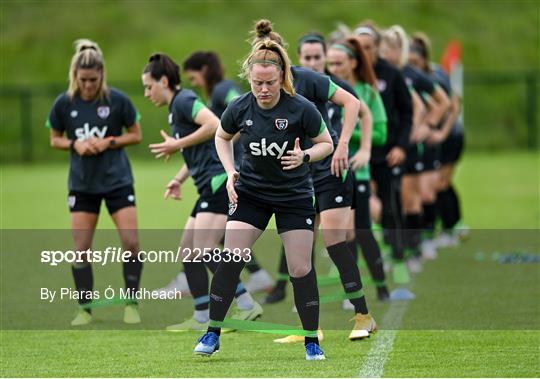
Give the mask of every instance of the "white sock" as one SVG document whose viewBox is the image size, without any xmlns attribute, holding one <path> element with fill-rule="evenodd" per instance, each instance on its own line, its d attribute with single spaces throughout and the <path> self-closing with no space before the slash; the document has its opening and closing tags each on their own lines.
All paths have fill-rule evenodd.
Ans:
<svg viewBox="0 0 540 379">
<path fill-rule="evenodd" d="M 193 316 L 193 317 L 197 322 L 202 323 L 209 321 L 209 309 L 205 309 L 207 310 L 195 310 Z"/>
<path fill-rule="evenodd" d="M 252 309 L 254 305 L 254 301 L 250 293 L 246 292 L 236 298 L 237 308 L 241 310 L 248 310 Z"/>
</svg>

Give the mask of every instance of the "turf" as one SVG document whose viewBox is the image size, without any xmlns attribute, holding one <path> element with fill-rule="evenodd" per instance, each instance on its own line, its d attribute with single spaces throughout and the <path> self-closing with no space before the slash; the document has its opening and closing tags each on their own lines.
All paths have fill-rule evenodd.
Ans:
<svg viewBox="0 0 540 379">
<path fill-rule="evenodd" d="M 535 155 L 526 153 L 492 154 L 468 153 L 457 175 L 458 188 L 462 196 L 465 220 L 472 228 L 471 237 L 459 247 L 442 251 L 436 261 L 426 263 L 423 272 L 415 276 L 409 287 L 416 295 L 416 299 L 403 307 L 403 317 L 399 325 L 391 323 L 392 304 L 381 304 L 375 301 L 373 287 L 366 286 L 367 303 L 384 331 L 367 340 L 351 344 L 347 339 L 350 315 L 340 310 L 339 303 L 322 305 L 321 324 L 326 333 L 322 344 L 328 359 L 323 362 L 305 362 L 302 345 L 279 345 L 272 342 L 278 335 L 243 332 L 223 335 L 221 352 L 208 360 L 191 355 L 198 333 L 169 333 L 162 330 L 164 326 L 178 321 L 191 314 L 191 298 L 173 302 L 143 301 L 140 305 L 144 323 L 138 327 L 122 325 L 122 308 L 116 307 L 94 310 L 96 322 L 79 330 L 70 330 L 69 323 L 74 311 L 74 301 L 66 300 L 50 303 L 39 300 L 38 287 L 72 286 L 69 266 L 46 267 L 28 254 L 35 254 L 37 248 L 70 235 L 58 230 L 69 225 L 65 196 L 66 167 L 61 165 L 2 166 L 2 202 L 1 377 L 131 377 L 345 377 L 358 376 L 376 342 L 397 327 L 393 345 L 384 366 L 383 375 L 393 377 L 536 377 L 540 375 L 540 302 L 539 264 L 503 264 L 494 259 L 498 255 L 519 251 L 539 254 L 538 229 L 538 161 Z M 133 166 L 135 174 L 140 228 L 179 229 L 191 209 L 195 193 L 191 185 L 186 185 L 183 202 L 162 201 L 163 186 L 174 172 L 177 163 L 165 165 L 160 162 L 134 161 Z M 292 292 L 289 286 L 287 302 L 265 307 L 264 321 L 298 325 L 297 316 L 291 312 Z M 150 264 L 145 266 L 142 286 L 152 288 L 164 284 L 178 268 L 174 265 Z M 120 265 L 109 265 L 95 269 L 96 289 L 103 290 L 108 284 L 121 286 Z M 276 253 L 272 254 L 274 239 L 256 245 L 259 260 L 271 271 L 276 265 Z M 317 268 L 320 275 L 328 271 L 328 259 L 318 253 Z M 321 295 L 337 291 L 339 286 L 321 288 Z M 107 216 L 100 221 L 100 228 L 112 227 Z M 141 232 L 154 235 L 158 230 Z"/>
</svg>

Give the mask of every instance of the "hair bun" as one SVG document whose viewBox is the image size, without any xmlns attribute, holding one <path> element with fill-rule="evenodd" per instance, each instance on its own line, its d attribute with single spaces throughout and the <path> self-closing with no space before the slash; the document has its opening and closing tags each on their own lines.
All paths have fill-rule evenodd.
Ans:
<svg viewBox="0 0 540 379">
<path fill-rule="evenodd" d="M 268 36 L 272 31 L 272 24 L 269 20 L 265 19 L 262 19 L 257 22 L 255 26 L 255 30 L 258 38 L 259 37 L 260 38 Z"/>
<path fill-rule="evenodd" d="M 98 45 L 94 41 L 87 39 L 79 39 L 74 42 L 76 53 L 79 53 L 85 50 L 90 49 L 91 49 L 101 54 L 101 52 Z"/>
</svg>

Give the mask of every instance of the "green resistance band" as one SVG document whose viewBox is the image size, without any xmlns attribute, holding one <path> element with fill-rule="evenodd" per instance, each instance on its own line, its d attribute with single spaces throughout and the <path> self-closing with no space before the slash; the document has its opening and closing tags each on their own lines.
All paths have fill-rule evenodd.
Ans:
<svg viewBox="0 0 540 379">
<path fill-rule="evenodd" d="M 105 299 L 93 301 L 92 302 L 81 305 L 81 308 L 86 309 L 100 308 L 107 307 L 122 305 L 134 303 L 134 301 L 130 299 L 124 299 L 117 297 L 110 299 Z"/>
<path fill-rule="evenodd" d="M 316 337 L 317 332 L 308 331 L 288 325 L 255 321 L 239 320 L 228 318 L 221 322 L 210 320 L 210 326 L 214 327 L 227 328 L 248 331 L 270 334 L 297 335 L 312 337 Z"/>
</svg>

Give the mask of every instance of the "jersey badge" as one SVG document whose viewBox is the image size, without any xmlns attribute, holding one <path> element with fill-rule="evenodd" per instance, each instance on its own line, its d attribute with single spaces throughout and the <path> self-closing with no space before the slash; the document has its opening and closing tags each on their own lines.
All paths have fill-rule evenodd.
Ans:
<svg viewBox="0 0 540 379">
<path fill-rule="evenodd" d="M 275 121 L 275 125 L 278 130 L 282 131 L 286 129 L 287 129 L 288 125 L 288 120 L 286 119 L 276 119 Z"/>
<path fill-rule="evenodd" d="M 102 119 L 106 119 L 109 116 L 110 112 L 110 107 L 108 106 L 101 106 L 97 108 L 97 112 L 98 116 Z"/>
</svg>

